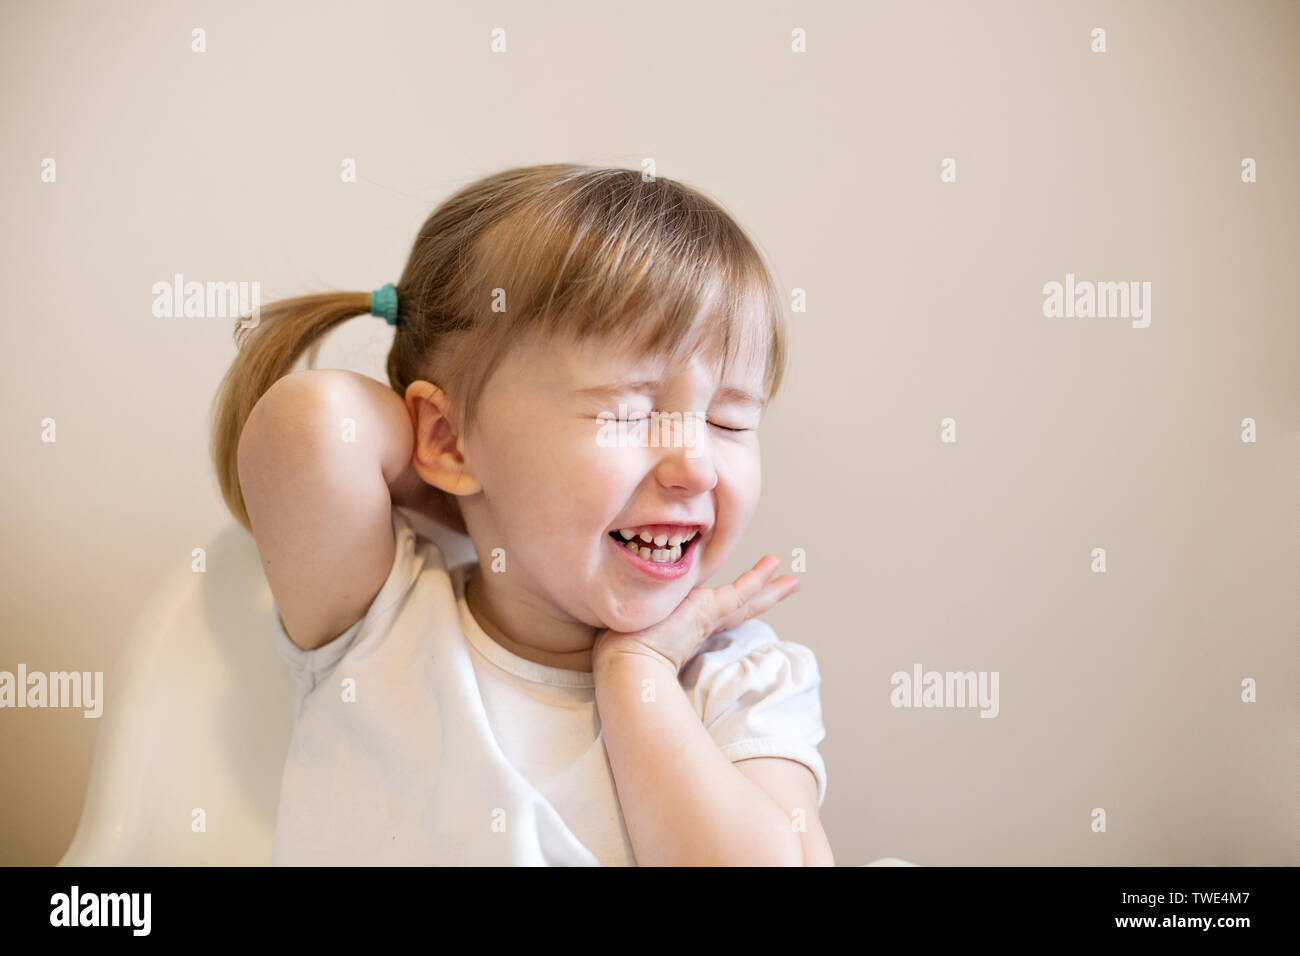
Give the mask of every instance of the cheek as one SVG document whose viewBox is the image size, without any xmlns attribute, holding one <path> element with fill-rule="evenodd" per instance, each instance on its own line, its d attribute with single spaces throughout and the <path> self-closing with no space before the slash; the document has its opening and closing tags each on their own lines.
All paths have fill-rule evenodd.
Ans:
<svg viewBox="0 0 1300 956">
<path fill-rule="evenodd" d="M 557 548 L 572 544 L 566 533 L 585 517 L 590 520 L 588 499 L 593 478 L 584 473 L 584 456 L 590 457 L 573 435 L 563 434 L 554 421 L 516 415 L 494 430 L 490 443 L 484 440 L 473 462 L 485 487 L 498 526 L 515 547 L 533 556 L 554 555 Z"/>
<path fill-rule="evenodd" d="M 717 459 L 718 483 L 714 490 L 717 511 L 719 543 L 729 542 L 734 543 L 744 532 L 757 509 L 761 490 L 761 475 L 757 457 L 748 449 L 738 449 Z"/>
<path fill-rule="evenodd" d="M 732 497 L 737 505 L 756 503 L 761 487 L 761 467 L 757 446 L 738 446 L 722 449 L 715 455 L 715 465 L 718 475 L 718 491 Z"/>
<path fill-rule="evenodd" d="M 584 540 L 590 537 L 593 529 L 601 531 L 620 514 L 643 476 L 637 469 L 646 467 L 630 449 L 604 448 L 596 444 L 594 427 L 589 434 L 579 429 L 554 441 L 530 462 L 520 462 L 521 488 L 534 507 L 545 512 L 539 520 L 552 527 L 560 534 L 577 535 Z"/>
<path fill-rule="evenodd" d="M 593 430 L 591 434 L 576 439 L 568 444 L 565 466 L 575 485 L 591 492 L 616 497 L 620 491 L 636 487 L 651 466 L 644 449 L 633 447 L 604 447 L 598 444 Z M 623 503 L 615 501 L 615 507 L 621 507 Z"/>
</svg>

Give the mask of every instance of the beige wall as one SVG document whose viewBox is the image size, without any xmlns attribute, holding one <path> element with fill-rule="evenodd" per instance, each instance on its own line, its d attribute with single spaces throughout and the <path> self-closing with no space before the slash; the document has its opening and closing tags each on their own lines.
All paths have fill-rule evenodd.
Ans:
<svg viewBox="0 0 1300 956">
<path fill-rule="evenodd" d="M 927 864 L 1296 864 L 1299 337 L 1295 300 L 1300 94 L 1300 4 L 1148 3 L 739 3 L 422 5 L 221 4 L 203 8 L 77 3 L 5 5 L 0 32 L 5 283 L 0 668 L 104 670 L 108 686 L 128 626 L 159 578 L 228 522 L 206 459 L 208 402 L 235 349 L 226 320 L 153 318 L 151 283 L 171 275 L 261 282 L 264 299 L 327 288 L 369 289 L 397 277 L 417 225 L 457 185 L 510 164 L 566 160 L 639 168 L 642 160 L 723 200 L 767 252 L 785 289 L 806 289 L 808 311 L 793 314 L 793 375 L 764 428 L 764 502 L 726 581 L 767 551 L 808 555 L 801 592 L 766 615 L 779 634 L 812 646 L 821 661 L 829 786 L 822 816 L 841 865 L 892 855 Z M 97 727 L 74 711 L 0 710 L 0 864 L 48 864 L 62 855 L 76 827 Z M 891 707 L 891 673 L 924 669 L 999 672 L 999 713 Z M 1151 282 L 1151 320 L 1044 317 L 1042 285 L 1070 273 L 1082 280 Z M 389 330 L 361 317 L 330 341 L 321 362 L 380 374 Z M 356 157 L 360 182 L 339 183 L 342 158 Z M 508 53 L 489 53 L 489 30 L 506 28 Z M 207 29 L 207 53 L 190 53 L 191 28 Z M 57 420 L 57 444 L 40 442 L 43 418 Z M 1106 52 L 1090 52 L 1091 28 L 1106 28 Z M 39 181 L 43 158 L 57 160 L 57 183 Z M 790 52 L 794 27 L 807 30 L 807 53 Z M 1242 158 L 1256 159 L 1258 182 L 1241 182 Z M 957 160 L 957 182 L 939 181 L 944 157 Z M 1089 830 L 1094 807 L 1108 812 L 1106 833 Z M 952 417 L 958 441 L 941 442 L 940 420 Z M 1241 702 L 1244 679 L 1258 682 L 1258 702 Z M 1240 440 L 1245 417 L 1256 420 L 1257 442 Z M 1104 575 L 1089 568 L 1096 547 L 1107 551 Z"/>
</svg>

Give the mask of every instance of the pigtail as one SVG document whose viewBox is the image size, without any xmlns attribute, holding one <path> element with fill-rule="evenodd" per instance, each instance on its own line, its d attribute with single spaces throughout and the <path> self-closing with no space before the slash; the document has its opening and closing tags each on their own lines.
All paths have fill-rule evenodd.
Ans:
<svg viewBox="0 0 1300 956">
<path fill-rule="evenodd" d="M 251 533 L 251 523 L 246 510 L 238 477 L 237 450 L 243 427 L 257 402 L 276 381 L 290 372 L 304 352 L 309 350 L 313 364 L 326 332 L 351 317 L 368 313 L 370 309 L 370 293 L 334 292 L 309 295 L 276 301 L 262 308 L 256 326 L 245 317 L 240 319 L 234 333 L 238 353 L 219 387 L 213 402 L 210 452 L 225 503 L 237 521 Z"/>
</svg>

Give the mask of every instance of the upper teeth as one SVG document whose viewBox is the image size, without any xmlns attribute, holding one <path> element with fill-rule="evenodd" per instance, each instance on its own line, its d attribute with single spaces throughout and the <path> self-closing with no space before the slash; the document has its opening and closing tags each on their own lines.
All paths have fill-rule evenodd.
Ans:
<svg viewBox="0 0 1300 956">
<path fill-rule="evenodd" d="M 633 529 L 623 529 L 618 533 L 624 538 L 627 549 L 638 554 L 641 558 L 659 563 L 676 563 L 681 557 L 684 543 L 689 541 L 696 535 L 696 528 L 684 534 L 679 533 L 669 534 L 661 532 L 656 535 L 647 530 L 638 532 Z M 655 545 L 654 549 L 644 546 L 651 544 Z M 645 544 L 638 545 L 638 539 Z"/>
<path fill-rule="evenodd" d="M 639 533 L 632 529 L 622 529 L 619 533 L 626 541 L 639 536 L 641 540 L 647 543 L 652 543 L 660 547 L 666 546 L 673 547 L 692 539 L 696 533 L 695 528 L 683 535 L 679 533 L 671 535 L 663 533 L 654 536 L 648 531 L 643 531 Z"/>
</svg>

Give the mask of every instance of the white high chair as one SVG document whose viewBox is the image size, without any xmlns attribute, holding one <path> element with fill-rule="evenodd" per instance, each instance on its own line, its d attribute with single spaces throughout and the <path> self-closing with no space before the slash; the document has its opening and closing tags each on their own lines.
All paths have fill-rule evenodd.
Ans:
<svg viewBox="0 0 1300 956">
<path fill-rule="evenodd" d="M 213 865 L 269 865 L 284 760 L 292 727 L 296 689 L 288 667 L 274 650 L 272 598 L 253 537 L 232 520 L 206 548 L 206 572 L 194 572 L 187 561 L 166 577 L 147 600 L 105 685 L 103 710 L 81 817 L 74 837 L 58 866 Z M 474 557 L 470 541 L 404 509 L 416 529 L 436 541 L 452 563 Z M 195 830 L 201 809 L 204 829 Z"/>
<path fill-rule="evenodd" d="M 280 778 L 292 723 L 295 689 L 291 675 L 271 643 L 271 596 L 252 537 L 233 520 L 206 549 L 206 572 L 194 572 L 186 562 L 167 575 L 145 604 L 105 685 L 105 701 L 81 818 L 73 840 L 58 865 L 269 865 Z M 197 809 L 202 809 L 205 829 L 194 832 Z"/>
<path fill-rule="evenodd" d="M 218 866 L 269 865 L 283 766 L 292 727 L 296 690 L 287 665 L 274 651 L 271 595 L 252 536 L 232 520 L 206 548 L 206 572 L 195 572 L 185 562 L 163 580 L 144 606 L 104 687 L 104 706 L 79 825 L 58 866 Z M 414 527 L 440 545 L 450 566 L 475 556 L 470 541 L 404 508 Z M 889 856 L 865 865 L 915 865 Z"/>
</svg>

